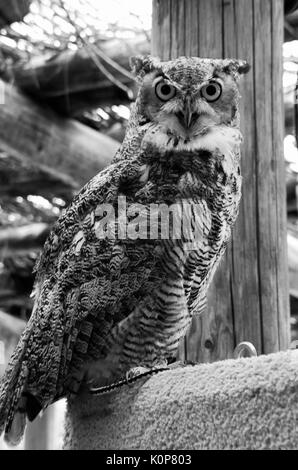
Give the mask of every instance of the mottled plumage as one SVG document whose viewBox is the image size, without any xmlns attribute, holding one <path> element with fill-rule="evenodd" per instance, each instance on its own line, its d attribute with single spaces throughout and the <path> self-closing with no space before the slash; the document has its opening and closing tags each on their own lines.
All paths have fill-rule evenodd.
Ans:
<svg viewBox="0 0 298 470">
<path fill-rule="evenodd" d="M 237 85 L 239 74 L 247 71 L 247 64 L 238 61 L 185 58 L 165 62 L 149 57 L 133 59 L 133 68 L 141 87 L 133 109 L 126 137 L 112 164 L 92 179 L 81 191 L 55 225 L 46 243 L 37 267 L 34 310 L 8 367 L 0 388 L 0 433 L 5 429 L 8 441 L 17 442 L 22 435 L 26 416 L 31 420 L 44 408 L 59 398 L 76 394 L 87 377 L 96 375 L 97 383 L 110 382 L 135 366 L 153 367 L 174 356 L 180 339 L 184 335 L 193 315 L 204 310 L 207 287 L 224 251 L 237 215 L 241 186 L 239 159 L 240 140 L 238 108 L 239 94 Z M 177 239 L 171 236 L 171 227 L 167 240 L 160 237 L 135 239 L 122 234 L 124 224 L 109 219 L 110 234 L 118 227 L 114 237 L 102 239 L 98 235 L 104 217 L 112 206 L 120 218 L 119 195 L 129 210 L 128 220 L 134 220 L 133 210 L 138 211 L 139 221 L 149 219 L 153 204 L 169 207 L 176 203 L 178 213 L 186 207 L 186 219 L 190 228 L 200 227 L 200 238 L 193 240 L 183 236 Z M 157 218 L 156 234 L 162 228 Z"/>
</svg>

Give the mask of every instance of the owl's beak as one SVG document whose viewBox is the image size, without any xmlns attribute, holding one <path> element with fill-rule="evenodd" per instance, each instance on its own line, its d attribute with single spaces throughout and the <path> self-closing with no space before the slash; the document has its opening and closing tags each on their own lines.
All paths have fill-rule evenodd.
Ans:
<svg viewBox="0 0 298 470">
<path fill-rule="evenodd" d="M 181 125 L 186 128 L 189 129 L 197 119 L 198 115 L 197 113 L 193 113 L 193 112 L 189 103 L 186 103 L 186 104 L 183 110 L 176 113 L 177 118 Z"/>
<path fill-rule="evenodd" d="M 190 109 L 190 108 L 187 107 L 184 114 L 184 122 L 186 127 L 189 128 L 192 122 L 192 113 Z"/>
</svg>

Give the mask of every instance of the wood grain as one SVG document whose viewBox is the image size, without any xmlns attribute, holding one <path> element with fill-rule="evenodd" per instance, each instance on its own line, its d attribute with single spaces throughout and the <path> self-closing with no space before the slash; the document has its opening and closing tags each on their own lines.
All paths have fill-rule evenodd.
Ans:
<svg viewBox="0 0 298 470">
<path fill-rule="evenodd" d="M 283 40 L 284 35 L 283 14 L 283 6 L 282 2 L 272 2 L 271 23 L 274 28 L 272 36 L 272 50 L 276 52 L 272 55 L 272 67 L 273 75 L 279 78 L 272 81 L 272 133 L 275 137 L 275 144 L 273 148 L 273 157 L 276 164 L 275 175 L 275 191 L 277 196 L 277 200 L 282 202 L 276 205 L 276 219 L 278 227 L 277 234 L 277 248 L 276 252 L 278 265 L 283 264 L 287 259 L 288 248 L 285 242 L 287 238 L 286 209 L 286 198 L 285 169 L 283 155 L 283 147 L 282 143 L 284 135 L 284 108 L 282 88 L 283 68 L 283 61 L 282 50 L 279 45 Z M 288 293 L 289 285 L 289 270 L 283 271 L 279 269 L 277 272 L 276 282 L 278 310 L 279 348 L 286 349 L 290 341 L 290 332 L 288 327 L 289 317 L 289 297 Z"/>
<path fill-rule="evenodd" d="M 240 105 L 241 121 L 241 128 L 244 138 L 244 144 L 242 148 L 242 168 L 243 182 L 242 197 L 238 219 L 235 227 L 231 250 L 232 254 L 232 280 L 234 304 L 234 322 L 236 342 L 247 340 L 253 342 L 258 352 L 262 353 L 262 332 L 260 299 L 261 295 L 259 282 L 258 259 L 258 215 L 256 210 L 257 198 L 257 181 L 255 129 L 255 119 L 256 112 L 254 82 L 255 78 L 254 57 L 252 45 L 254 41 L 253 20 L 253 1 L 240 0 L 234 3 L 234 9 L 236 21 L 237 54 L 238 58 L 245 58 L 251 65 L 251 70 L 240 85 L 242 98 Z"/>
</svg>

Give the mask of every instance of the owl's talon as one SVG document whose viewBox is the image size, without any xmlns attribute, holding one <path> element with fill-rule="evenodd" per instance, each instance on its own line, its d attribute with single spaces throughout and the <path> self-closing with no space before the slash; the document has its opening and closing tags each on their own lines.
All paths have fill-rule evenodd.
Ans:
<svg viewBox="0 0 298 470">
<path fill-rule="evenodd" d="M 127 385 L 130 385 L 130 382 L 135 378 L 142 375 L 142 374 L 146 373 L 151 370 L 149 368 L 141 367 L 142 366 L 133 368 L 126 372 L 126 379 Z"/>
</svg>

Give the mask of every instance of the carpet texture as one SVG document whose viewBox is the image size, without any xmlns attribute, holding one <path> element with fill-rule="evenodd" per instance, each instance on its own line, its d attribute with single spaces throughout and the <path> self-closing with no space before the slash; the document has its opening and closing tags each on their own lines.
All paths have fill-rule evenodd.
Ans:
<svg viewBox="0 0 298 470">
<path fill-rule="evenodd" d="M 109 395 L 99 397 L 81 396 L 68 408 L 65 442 L 65 449 L 97 449 L 118 450 L 122 449 L 177 450 L 221 449 L 298 449 L 298 351 L 288 351 L 269 355 L 179 368 L 157 374 L 149 379 L 138 382 L 131 387 L 125 386 Z"/>
</svg>

